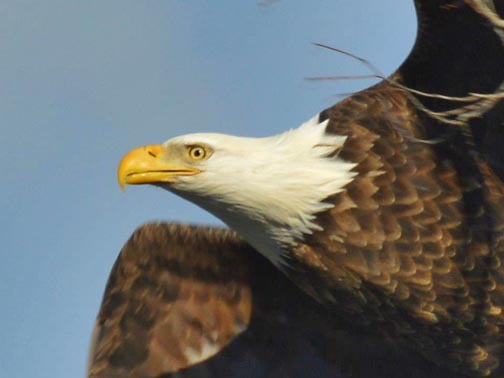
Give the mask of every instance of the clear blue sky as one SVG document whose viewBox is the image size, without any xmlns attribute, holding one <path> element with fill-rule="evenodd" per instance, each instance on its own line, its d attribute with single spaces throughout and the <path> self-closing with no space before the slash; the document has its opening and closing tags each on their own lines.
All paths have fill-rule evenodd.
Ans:
<svg viewBox="0 0 504 378">
<path fill-rule="evenodd" d="M 374 82 L 308 82 L 304 77 L 369 73 L 361 64 L 344 56 L 312 46 L 310 42 L 322 42 L 365 56 L 386 75 L 396 68 L 409 51 L 413 43 L 416 26 L 412 1 L 386 0 L 281 0 L 263 8 L 256 0 L 184 0 L 48 1 L 3 0 L 0 4 L 0 160 L 3 165 L 0 182 L 0 377 L 70 378 L 84 376 L 90 334 L 107 276 L 120 248 L 138 224 L 159 219 L 185 222 L 218 223 L 213 217 L 169 193 L 150 187 L 131 187 L 123 194 L 116 183 L 116 166 L 122 155 L 134 146 L 163 141 L 178 134 L 208 131 L 256 136 L 272 134 L 296 126 L 339 99 L 338 94 L 358 90 Z"/>
</svg>

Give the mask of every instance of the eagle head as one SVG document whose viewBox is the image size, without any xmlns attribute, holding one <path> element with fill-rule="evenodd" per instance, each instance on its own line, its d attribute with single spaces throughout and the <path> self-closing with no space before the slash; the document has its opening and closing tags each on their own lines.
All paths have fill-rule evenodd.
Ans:
<svg viewBox="0 0 504 378">
<path fill-rule="evenodd" d="M 356 174 L 352 170 L 356 164 L 343 161 L 338 155 L 347 137 L 328 133 L 326 129 L 328 121 L 320 122 L 317 116 L 299 127 L 278 135 L 262 138 L 249 138 L 219 134 L 189 134 L 173 138 L 160 145 L 150 145 L 137 148 L 126 154 L 120 162 L 118 170 L 118 180 L 121 188 L 128 184 L 152 184 L 169 190 L 211 212 L 239 234 L 274 263 L 281 262 L 286 247 L 298 243 L 305 235 L 322 228 L 316 222 L 316 214 L 331 208 L 332 204 L 324 200 L 343 190 Z"/>
</svg>

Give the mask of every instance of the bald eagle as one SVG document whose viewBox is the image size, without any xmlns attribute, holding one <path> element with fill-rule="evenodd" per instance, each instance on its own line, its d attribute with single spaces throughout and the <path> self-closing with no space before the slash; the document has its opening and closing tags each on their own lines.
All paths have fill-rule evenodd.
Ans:
<svg viewBox="0 0 504 378">
<path fill-rule="evenodd" d="M 133 150 L 124 156 L 118 168 L 119 184 L 152 184 L 176 193 L 219 217 L 231 230 L 171 224 L 151 224 L 140 227 L 127 242 L 112 270 L 96 325 L 90 356 L 88 377 L 462 377 L 503 377 L 504 373 L 504 135 L 504 4 L 503 0 L 415 0 L 420 29 L 412 52 L 398 70 L 380 83 L 354 95 L 316 115 L 297 128 L 266 138 L 247 138 L 216 134 L 189 134 Z"/>
</svg>

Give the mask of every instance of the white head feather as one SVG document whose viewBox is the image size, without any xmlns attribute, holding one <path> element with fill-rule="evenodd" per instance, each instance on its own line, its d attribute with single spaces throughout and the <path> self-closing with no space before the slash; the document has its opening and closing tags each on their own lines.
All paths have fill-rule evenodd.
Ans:
<svg viewBox="0 0 504 378">
<path fill-rule="evenodd" d="M 278 266 L 286 263 L 284 254 L 286 247 L 296 244 L 306 235 L 321 228 L 314 221 L 317 214 L 333 206 L 323 200 L 343 190 L 356 174 L 352 170 L 355 164 L 341 160 L 335 152 L 344 144 L 346 137 L 326 133 L 327 121 L 318 123 L 318 115 L 299 127 L 275 136 L 263 138 L 247 138 L 218 134 L 193 134 L 177 137 L 166 142 L 163 146 L 178 145 L 208 145 L 214 152 L 197 166 L 201 171 L 198 175 L 181 177 L 168 188 L 206 209 L 218 217 Z"/>
</svg>

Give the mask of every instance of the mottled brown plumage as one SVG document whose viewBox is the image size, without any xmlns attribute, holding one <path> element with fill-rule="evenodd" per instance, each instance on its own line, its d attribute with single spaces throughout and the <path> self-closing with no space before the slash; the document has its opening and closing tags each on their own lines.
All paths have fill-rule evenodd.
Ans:
<svg viewBox="0 0 504 378">
<path fill-rule="evenodd" d="M 200 377 L 204 378 L 231 377 L 286 377 L 309 378 L 347 377 L 362 378 L 375 374 L 392 378 L 406 378 L 451 377 L 444 369 L 425 367 L 425 361 L 410 350 L 409 346 L 385 341 L 378 337 L 349 332 L 345 323 L 341 323 L 331 312 L 304 294 L 266 260 L 246 244 L 234 233 L 224 229 L 160 223 L 144 225 L 137 230 L 126 244 L 116 262 L 107 285 L 94 336 L 88 376 L 94 378 Z M 184 354 L 189 346 L 196 352 L 202 350 L 204 342 L 216 345 L 216 355 L 198 364 L 188 360 Z M 363 353 L 371 359 L 371 364 L 360 364 Z"/>
<path fill-rule="evenodd" d="M 246 249 L 247 245 L 239 245 L 229 232 L 216 231 L 207 233 L 186 227 L 149 225 L 136 232 L 123 250 L 112 272 L 98 319 L 97 338 L 99 346 L 94 353 L 94 366 L 90 372 L 90 376 L 101 376 L 103 371 L 120 376 L 154 376 L 160 372 L 179 369 L 193 363 L 180 347 L 193 348 L 196 356 L 202 352 L 203 344 L 208 343 L 220 349 L 229 343 L 234 335 L 243 331 L 249 323 L 251 312 L 251 293 L 248 284 L 250 272 L 242 257 L 229 248 L 235 242 L 238 249 Z M 207 253 L 202 255 L 197 245 L 211 246 Z M 115 369 L 111 373 L 109 363 Z M 208 244 L 201 242 L 202 237 Z"/>
<path fill-rule="evenodd" d="M 328 121 L 326 132 L 348 137 L 335 153 L 341 161 L 354 163 L 355 178 L 340 191 L 326 199 L 335 206 L 316 215 L 315 223 L 321 227 L 290 248 L 284 274 L 309 297 L 295 287 L 236 235 L 226 231 L 162 225 L 148 225 L 133 235 L 120 256 L 109 281 L 98 320 L 95 348 L 91 354 L 90 377 L 158 377 L 177 372 L 182 376 L 238 376 L 245 371 L 252 376 L 272 376 L 430 377 L 504 377 L 504 181 L 504 102 L 501 97 L 504 80 L 504 29 L 491 15 L 503 18 L 504 2 L 480 0 L 416 0 L 420 29 L 413 52 L 392 77 L 321 112 L 320 121 Z M 239 360 L 239 355 L 250 357 L 265 370 L 254 371 L 250 364 L 234 370 L 226 356 Z M 286 368 L 305 355 L 312 356 L 304 362 L 305 371 Z M 500 94 L 493 100 L 471 97 L 471 93 Z M 279 357 L 273 363 L 260 351 L 265 348 Z M 208 358 L 206 362 L 191 369 L 181 370 Z M 363 367 L 362 356 L 366 357 L 371 367 Z M 211 353 L 202 346 L 206 343 L 213 348 Z M 428 96 L 417 91 L 445 96 Z M 467 97 L 465 102 L 454 97 Z"/>
<path fill-rule="evenodd" d="M 343 102 L 322 114 L 331 120 L 328 127 L 333 132 L 350 137 L 340 153 L 342 159 L 357 162 L 357 178 L 332 199 L 337 205 L 317 219 L 325 229 L 314 234 L 294 251 L 300 274 L 295 274 L 295 280 L 309 287 L 308 291 L 326 305 L 352 317 L 359 328 L 381 333 L 392 338 L 400 337 L 415 345 L 424 355 L 440 364 L 470 375 L 486 376 L 498 367 L 503 345 L 503 338 L 500 327 L 504 320 L 504 284 L 501 263 L 503 250 L 504 202 L 504 188 L 500 180 L 485 163 L 476 159 L 482 179 L 466 177 L 462 180 L 454 163 L 448 159 L 442 159 L 435 146 L 410 140 L 398 128 L 402 129 L 415 138 L 427 138 L 414 108 L 409 106 L 403 91 L 388 87 L 379 86 Z M 375 121 L 370 120 L 369 114 L 360 111 L 361 103 L 370 107 Z M 473 202 L 474 192 L 482 192 L 484 202 Z M 355 113 L 341 115 L 338 108 L 355 109 Z"/>
<path fill-rule="evenodd" d="M 433 118 L 430 112 L 460 107 L 456 102 L 418 96 L 428 109 L 420 109 L 409 92 L 398 88 L 388 81 L 345 100 L 323 112 L 320 119 L 329 119 L 328 131 L 349 137 L 339 155 L 346 161 L 357 162 L 357 178 L 332 199 L 336 206 L 318 218 L 325 230 L 316 233 L 296 251 L 301 269 L 306 271 L 314 254 L 318 262 L 312 265 L 308 286 L 314 296 L 323 288 L 320 300 L 335 308 L 342 309 L 363 327 L 405 340 L 438 364 L 470 376 L 503 376 L 504 273 L 501 266 L 504 252 L 504 186 L 498 174 L 503 170 L 502 139 L 495 139 L 504 127 L 503 102 L 479 118 L 468 120 L 467 127 L 450 125 Z M 501 40 L 470 6 L 474 3 L 448 3 L 443 8 L 440 1 L 418 1 L 420 32 L 415 51 L 391 79 L 410 88 L 452 96 L 460 96 L 473 92 L 493 92 L 504 80 L 504 51 Z M 434 75 L 438 66 L 454 62 L 443 75 Z M 457 34 L 462 46 L 439 34 Z M 503 11 L 504 2 L 494 2 L 498 10 Z M 464 64 L 476 50 L 471 64 Z M 427 39 L 422 33 L 437 37 Z"/>
</svg>

